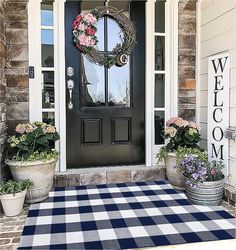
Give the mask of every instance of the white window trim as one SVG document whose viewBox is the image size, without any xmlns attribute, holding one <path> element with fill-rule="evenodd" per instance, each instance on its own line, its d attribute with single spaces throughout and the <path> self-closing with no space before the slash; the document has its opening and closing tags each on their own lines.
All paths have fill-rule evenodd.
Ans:
<svg viewBox="0 0 236 250">
<path fill-rule="evenodd" d="M 54 35 L 55 85 L 55 123 L 61 136 L 60 143 L 57 148 L 60 152 L 60 161 L 57 170 L 61 172 L 66 171 L 66 98 L 65 75 L 65 45 L 64 10 L 66 0 L 55 0 L 54 5 Z M 146 63 L 145 67 L 146 71 L 146 84 L 145 123 L 146 127 L 145 131 L 146 155 L 146 166 L 152 166 L 156 163 L 155 157 L 161 146 L 155 144 L 154 135 L 155 137 L 154 124 L 154 101 L 155 69 L 155 41 L 154 43 L 155 31 L 155 0 L 146 0 Z M 165 44 L 166 56 L 165 54 L 166 68 L 164 72 L 166 77 L 165 82 L 166 89 L 165 90 L 165 118 L 166 120 L 173 116 L 177 116 L 178 110 L 178 20 L 178 0 L 167 0 L 166 3 L 165 21 L 166 25 Z M 29 79 L 29 103 L 30 121 L 42 120 L 41 95 L 41 69 L 41 54 L 39 53 L 41 44 L 41 36 L 39 31 L 41 26 L 40 7 L 41 0 L 29 0 L 28 9 L 29 31 L 28 29 L 29 39 L 29 65 L 35 67 L 35 79 Z"/>
<path fill-rule="evenodd" d="M 155 145 L 155 118 L 154 116 L 155 110 L 165 110 L 165 120 L 178 115 L 178 6 L 179 0 L 166 0 L 165 13 L 165 71 L 156 71 L 155 68 L 155 40 L 154 42 L 155 35 L 159 35 L 163 36 L 163 33 L 155 33 L 155 0 L 147 0 L 146 5 L 146 115 L 145 119 L 146 129 L 146 166 L 152 166 L 156 164 L 156 156 L 160 149 L 164 145 Z M 155 109 L 154 106 L 155 80 L 155 73 L 165 73 L 165 108 L 161 109 L 162 108 Z"/>
</svg>

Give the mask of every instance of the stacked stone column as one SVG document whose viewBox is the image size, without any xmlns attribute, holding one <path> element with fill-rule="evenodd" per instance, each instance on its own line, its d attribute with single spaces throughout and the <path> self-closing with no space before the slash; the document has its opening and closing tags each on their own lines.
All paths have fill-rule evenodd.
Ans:
<svg viewBox="0 0 236 250">
<path fill-rule="evenodd" d="M 196 93 L 195 89 L 196 83 L 195 77 L 196 61 L 196 0 L 180 0 L 179 5 L 179 55 L 178 60 L 179 58 L 179 115 L 184 118 L 190 120 L 196 120 Z"/>
<path fill-rule="evenodd" d="M 7 48 L 6 63 L 5 72 L 7 87 L 6 93 L 7 115 L 8 134 L 12 134 L 15 126 L 19 123 L 27 121 L 29 117 L 29 105 L 28 70 L 28 15 L 27 10 L 28 0 L 7 0 L 6 11 L 6 32 Z"/>
<path fill-rule="evenodd" d="M 1 165 L 0 172 L 0 180 L 2 176 L 3 157 L 4 158 L 6 135 L 6 82 L 4 70 L 5 68 L 6 45 L 6 36 L 5 29 L 6 25 L 5 20 L 5 1 L 1 1 L 0 4 L 0 167 Z"/>
</svg>

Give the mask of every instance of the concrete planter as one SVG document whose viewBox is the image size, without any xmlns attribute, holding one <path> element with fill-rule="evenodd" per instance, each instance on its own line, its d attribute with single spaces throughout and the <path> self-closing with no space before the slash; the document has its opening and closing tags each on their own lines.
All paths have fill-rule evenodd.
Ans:
<svg viewBox="0 0 236 250">
<path fill-rule="evenodd" d="M 42 201 L 48 198 L 49 191 L 51 190 L 53 183 L 53 178 L 55 170 L 55 167 L 57 160 L 53 159 L 52 160 L 46 161 L 32 161 L 34 162 L 27 161 L 23 162 L 19 161 L 5 160 L 6 163 L 10 168 L 13 178 L 16 180 L 30 179 L 34 184 L 34 186 L 27 191 L 25 203 L 34 203 Z"/>
<path fill-rule="evenodd" d="M 198 187 L 194 189 L 190 187 L 190 186 L 186 184 L 186 195 L 190 202 L 194 204 L 201 205 L 214 206 L 218 206 L 222 202 L 224 183 L 224 179 L 217 181 L 213 181 L 200 183 Z"/>
<path fill-rule="evenodd" d="M 166 174 L 168 179 L 173 187 L 176 189 L 183 190 L 185 190 L 185 179 L 182 173 L 179 172 L 176 167 L 177 161 L 176 163 L 176 158 L 177 158 L 175 153 L 168 153 L 167 157 L 165 159 Z"/>
<path fill-rule="evenodd" d="M 27 190 L 22 190 L 24 191 L 14 194 L 16 195 L 10 194 L 2 194 L 1 193 L 0 198 L 4 212 L 6 216 L 16 216 L 20 214 L 23 208 L 23 206 Z"/>
</svg>

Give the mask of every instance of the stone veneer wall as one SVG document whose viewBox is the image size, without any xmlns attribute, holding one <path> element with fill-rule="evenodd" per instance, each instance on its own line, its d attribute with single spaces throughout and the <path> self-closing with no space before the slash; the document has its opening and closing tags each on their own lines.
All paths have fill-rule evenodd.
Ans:
<svg viewBox="0 0 236 250">
<path fill-rule="evenodd" d="M 196 116 L 196 93 L 195 89 L 196 83 L 195 77 L 196 59 L 196 0 L 189 0 L 191 1 L 184 0 L 180 0 L 179 3 L 179 61 L 179 115 L 184 118 L 191 120 L 195 120 Z"/>
<path fill-rule="evenodd" d="M 27 8 L 28 0 L 6 0 L 6 37 L 7 47 L 6 62 L 5 73 L 7 86 L 6 93 L 7 115 L 8 134 L 12 134 L 14 127 L 20 122 L 24 122 L 28 120 L 29 116 L 29 102 L 28 79 L 28 23 Z"/>
<path fill-rule="evenodd" d="M 1 113 L 0 118 L 0 180 L 2 177 L 2 168 L 3 164 L 4 152 L 6 137 L 6 82 L 4 70 L 5 66 L 6 46 L 6 34 L 5 13 L 5 1 L 1 1 L 0 4 L 0 109 Z"/>
</svg>

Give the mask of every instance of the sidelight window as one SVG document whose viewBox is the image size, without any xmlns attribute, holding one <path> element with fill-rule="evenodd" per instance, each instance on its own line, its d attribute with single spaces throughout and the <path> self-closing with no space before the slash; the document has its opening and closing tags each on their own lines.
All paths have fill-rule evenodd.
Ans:
<svg viewBox="0 0 236 250">
<path fill-rule="evenodd" d="M 155 145 L 160 145 L 166 143 L 163 136 L 163 132 L 165 124 L 165 114 L 166 110 L 165 99 L 165 82 L 166 76 L 165 53 L 165 40 L 166 35 L 165 26 L 165 0 L 158 0 L 155 4 L 155 38 L 154 36 L 155 44 L 155 82 L 154 89 L 155 87 L 154 96 L 154 109 L 155 141 Z"/>
<path fill-rule="evenodd" d="M 42 100 L 42 121 L 52 124 L 55 124 L 55 92 L 54 59 L 54 22 L 53 17 L 54 13 L 53 6 L 53 1 L 42 1 L 41 4 L 41 78 Z"/>
<path fill-rule="evenodd" d="M 103 106 L 110 107 L 130 107 L 130 59 L 125 66 L 119 67 L 115 65 L 108 69 L 104 67 L 95 65 L 87 60 L 85 56 L 81 55 L 81 92 L 80 102 L 82 107 L 99 107 Z M 97 28 L 97 34 L 98 40 L 97 49 L 102 52 L 107 53 L 111 52 L 117 44 L 121 44 L 123 40 L 123 33 L 116 21 L 108 17 L 104 17 L 98 21 Z M 129 1 L 111 1 L 109 5 L 123 10 L 126 15 L 129 15 Z M 82 10 L 88 10 L 100 5 L 104 6 L 104 1 L 95 2 L 81 2 Z"/>
</svg>

